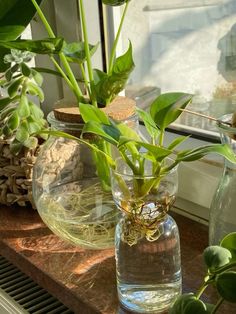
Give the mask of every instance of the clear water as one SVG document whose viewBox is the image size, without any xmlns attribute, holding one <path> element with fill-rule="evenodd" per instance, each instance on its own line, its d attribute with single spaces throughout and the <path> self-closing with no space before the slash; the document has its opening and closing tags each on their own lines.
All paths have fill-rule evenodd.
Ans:
<svg viewBox="0 0 236 314">
<path fill-rule="evenodd" d="M 120 301 L 124 307 L 130 310 L 141 313 L 160 313 L 168 309 L 181 292 L 182 281 L 181 278 L 181 266 L 179 240 L 178 229 L 173 219 L 167 215 L 167 219 L 161 224 L 160 228 L 162 235 L 155 241 L 151 242 L 145 239 L 140 240 L 136 245 L 130 246 L 122 241 L 120 237 L 121 231 L 121 225 L 117 225 L 115 242 L 116 246 L 117 285 L 118 294 Z"/>
<path fill-rule="evenodd" d="M 37 200 L 36 203 L 39 213 L 46 225 L 56 234 L 62 238 L 76 245 L 92 249 L 100 249 L 112 247 L 114 246 L 115 227 L 118 220 L 119 213 L 113 201 L 111 193 L 105 194 L 99 185 L 90 181 L 89 189 L 81 189 L 81 184 L 76 185 L 76 183 L 58 186 L 51 189 L 49 193 L 44 192 Z"/>
</svg>

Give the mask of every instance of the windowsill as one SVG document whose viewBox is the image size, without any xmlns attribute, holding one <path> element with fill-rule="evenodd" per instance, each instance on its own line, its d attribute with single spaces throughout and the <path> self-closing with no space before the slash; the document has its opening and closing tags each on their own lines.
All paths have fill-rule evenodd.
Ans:
<svg viewBox="0 0 236 314">
<path fill-rule="evenodd" d="M 0 205 L 0 221 L 6 222 L 0 225 L 0 254 L 18 267 L 35 281 L 76 313 L 100 313 L 102 314 L 129 313 L 119 308 L 116 289 L 114 249 L 100 250 L 87 250 L 73 246 L 65 242 L 52 233 L 44 224 L 41 220 L 37 212 L 31 208 L 7 207 Z M 203 279 L 205 272 L 202 259 L 202 253 L 208 242 L 208 232 L 207 227 L 177 214 L 172 213 L 178 225 L 180 232 L 183 279 L 183 292 L 197 291 Z M 231 314 L 235 313 L 235 306 L 230 305 L 230 308 L 221 308 L 221 314 Z M 208 291 L 207 297 L 212 301 L 212 294 Z"/>
</svg>

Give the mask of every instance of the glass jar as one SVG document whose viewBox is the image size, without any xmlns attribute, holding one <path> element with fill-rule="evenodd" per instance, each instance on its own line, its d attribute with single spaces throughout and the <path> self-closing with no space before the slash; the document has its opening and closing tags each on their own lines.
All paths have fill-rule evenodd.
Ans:
<svg viewBox="0 0 236 314">
<path fill-rule="evenodd" d="M 62 238 L 82 247 L 92 249 L 102 249 L 114 246 L 114 238 L 115 228 L 119 214 L 113 201 L 111 191 L 107 188 L 105 192 L 100 181 L 96 174 L 96 167 L 91 150 L 86 146 L 73 140 L 60 137 L 50 136 L 42 148 L 37 158 L 33 173 L 33 194 L 37 209 L 42 219 L 53 232 Z M 64 122 L 57 119 L 52 111 L 47 118 L 53 129 L 66 132 L 75 136 L 79 136 L 83 127 L 82 123 L 74 123 Z M 138 117 L 134 114 L 122 122 L 127 123 L 135 129 L 138 128 Z"/>
<path fill-rule="evenodd" d="M 236 165 L 229 161 L 225 159 L 223 174 L 220 180 L 219 184 L 212 201 L 210 209 L 209 230 L 209 241 L 210 245 L 217 245 L 222 240 L 224 236 L 231 232 L 236 232 Z M 236 128 L 224 123 L 219 123 L 218 126 L 220 132 L 221 138 L 222 143 L 230 145 L 233 151 L 236 153 Z M 220 120 L 227 123 L 231 123 L 232 119 L 232 114 L 227 114 L 220 118 Z"/>
<path fill-rule="evenodd" d="M 115 244 L 116 267 L 118 296 L 121 303 L 126 309 L 140 313 L 162 313 L 167 310 L 180 294 L 182 286 L 180 247 L 178 228 L 173 218 L 167 213 L 174 201 L 177 192 L 178 180 L 176 167 L 167 175 L 161 179 L 147 175 L 151 169 L 150 165 L 145 168 L 146 173 L 145 176 L 134 176 L 131 172 L 127 165 L 123 164 L 118 169 L 112 172 L 112 190 L 114 201 L 123 214 L 116 228 Z M 141 185 L 145 182 L 154 182 L 151 180 L 157 180 L 150 192 L 142 196 L 137 191 L 137 187 Z"/>
</svg>

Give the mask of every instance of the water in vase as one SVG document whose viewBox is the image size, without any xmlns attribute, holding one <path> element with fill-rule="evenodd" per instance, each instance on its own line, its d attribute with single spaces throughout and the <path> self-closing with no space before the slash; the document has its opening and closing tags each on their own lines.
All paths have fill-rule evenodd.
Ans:
<svg viewBox="0 0 236 314">
<path fill-rule="evenodd" d="M 167 215 L 164 220 L 160 223 L 159 228 L 160 235 L 155 241 L 150 241 L 145 238 L 139 239 L 137 243 L 131 246 L 122 240 L 122 221 L 117 225 L 115 242 L 116 248 L 117 285 L 119 299 L 122 305 L 126 308 L 136 312 L 145 313 L 160 313 L 168 309 L 181 292 L 181 269 L 180 250 L 178 228 L 173 218 Z"/>
</svg>

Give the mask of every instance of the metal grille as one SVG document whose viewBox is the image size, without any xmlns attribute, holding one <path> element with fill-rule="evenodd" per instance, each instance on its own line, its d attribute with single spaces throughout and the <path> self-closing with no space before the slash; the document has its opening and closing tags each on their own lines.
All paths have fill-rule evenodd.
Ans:
<svg viewBox="0 0 236 314">
<path fill-rule="evenodd" d="M 18 313 L 43 314 L 72 314 L 74 313 L 58 300 L 37 284 L 29 277 L 20 271 L 17 267 L 12 264 L 6 259 L 0 255 L 0 313 L 3 314 L 7 313 L 12 314 Z M 2 309 L 1 306 L 1 300 L 2 302 Z"/>
</svg>

